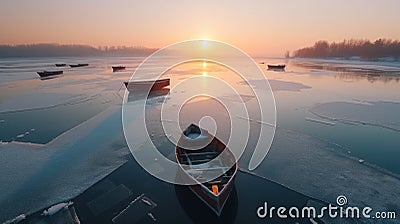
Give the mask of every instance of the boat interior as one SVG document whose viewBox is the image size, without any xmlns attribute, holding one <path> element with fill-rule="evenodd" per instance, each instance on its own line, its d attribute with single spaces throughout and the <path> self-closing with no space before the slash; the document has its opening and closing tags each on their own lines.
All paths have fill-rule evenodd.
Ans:
<svg viewBox="0 0 400 224">
<path fill-rule="evenodd" d="M 232 154 L 226 153 L 224 155 L 217 158 L 217 156 L 221 154 L 225 148 L 225 145 L 218 140 L 214 138 L 205 148 L 198 150 L 187 150 L 180 148 L 178 150 L 178 157 L 180 164 L 188 165 L 185 171 L 194 178 L 205 186 L 212 192 L 216 195 L 218 195 L 230 180 L 234 174 L 236 167 L 234 166 L 232 167 L 228 166 L 234 162 L 234 158 Z M 203 182 L 207 180 L 203 177 L 205 172 L 209 173 L 212 172 L 221 173 L 221 169 L 224 174 L 208 182 Z M 199 134 L 195 132 L 187 136 L 198 136 Z"/>
</svg>

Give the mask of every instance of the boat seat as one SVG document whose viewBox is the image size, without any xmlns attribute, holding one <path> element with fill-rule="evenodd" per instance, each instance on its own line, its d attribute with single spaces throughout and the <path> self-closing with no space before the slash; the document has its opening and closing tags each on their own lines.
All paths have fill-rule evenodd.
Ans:
<svg viewBox="0 0 400 224">
<path fill-rule="evenodd" d="M 215 185 L 216 184 L 220 184 L 221 182 L 221 180 L 215 180 L 217 181 L 212 181 L 208 182 L 208 184 Z"/>
<path fill-rule="evenodd" d="M 188 153 L 184 153 L 185 155 L 190 156 L 199 156 L 204 155 L 202 156 L 209 155 L 216 155 L 219 153 L 214 151 L 213 151 L 211 152 L 200 152 L 194 153 L 196 152 Z"/>
<path fill-rule="evenodd" d="M 211 167 L 207 168 L 192 168 L 185 171 L 190 172 L 191 170 L 196 171 L 211 171 L 213 170 L 226 169 L 230 167 Z"/>
<path fill-rule="evenodd" d="M 193 163 L 200 164 L 198 163 L 202 164 L 200 163 L 205 163 L 210 161 L 210 159 L 205 159 L 195 160 L 191 159 L 189 160 Z"/>
</svg>

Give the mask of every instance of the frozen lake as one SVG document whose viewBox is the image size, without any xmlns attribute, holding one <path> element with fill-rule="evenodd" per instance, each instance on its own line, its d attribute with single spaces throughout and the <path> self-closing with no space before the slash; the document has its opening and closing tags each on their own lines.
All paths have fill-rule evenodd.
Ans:
<svg viewBox="0 0 400 224">
<path fill-rule="evenodd" d="M 268 79 L 274 94 L 277 110 L 277 130 L 271 150 L 262 164 L 254 172 L 246 170 L 252 146 L 257 139 L 250 136 L 249 147 L 240 162 L 241 170 L 283 185 L 295 191 L 334 204 L 338 195 L 346 195 L 351 205 L 368 205 L 377 210 L 394 210 L 400 215 L 400 164 L 398 160 L 400 154 L 400 63 L 347 61 L 343 60 L 320 60 L 255 58 L 257 62 L 264 61 L 272 64 L 283 63 L 287 64 L 285 72 L 268 71 L 265 64 L 259 65 Z M 32 212 L 58 202 L 67 200 L 75 197 L 132 158 L 123 137 L 121 119 L 121 106 L 124 93 L 123 81 L 127 81 L 144 58 L 115 57 L 109 58 L 36 58 L 0 59 L 0 211 L 0 223 L 22 213 Z M 157 96 L 147 101 L 149 125 L 154 143 L 162 145 L 164 136 L 157 117 L 163 101 L 172 108 L 182 95 L 194 91 L 190 88 L 173 92 L 173 87 L 189 77 L 196 76 L 206 77 L 213 76 L 222 78 L 234 87 L 251 108 L 254 99 L 246 83 L 232 72 L 221 66 L 210 64 L 205 67 L 203 63 L 190 63 L 176 67 L 166 74 L 171 80 L 171 91 L 165 96 Z M 205 98 L 194 98 L 182 110 L 181 127 L 205 115 L 213 116 L 218 128 L 217 133 L 224 138 L 229 138 L 229 118 L 215 101 Z M 41 80 L 36 72 L 42 70 L 52 70 L 63 69 L 65 74 L 53 79 Z M 89 63 L 89 67 L 73 68 L 66 67 L 56 68 L 54 63 Z M 221 89 L 220 97 L 234 104 L 236 99 Z M 129 98 L 128 106 L 134 106 L 144 99 L 134 95 Z M 126 70 L 114 74 L 110 68 L 114 65 L 126 65 Z M 173 148 L 162 147 L 162 153 L 168 157 L 173 153 Z M 258 89 L 259 80 L 255 79 L 248 83 Z M 203 88 L 207 93 L 207 81 L 194 88 Z M 139 151 L 146 149 L 138 142 Z M 255 130 L 262 124 L 252 124 Z M 241 201 L 242 205 L 252 202 Z M 297 199 L 286 197 L 288 201 Z"/>
</svg>

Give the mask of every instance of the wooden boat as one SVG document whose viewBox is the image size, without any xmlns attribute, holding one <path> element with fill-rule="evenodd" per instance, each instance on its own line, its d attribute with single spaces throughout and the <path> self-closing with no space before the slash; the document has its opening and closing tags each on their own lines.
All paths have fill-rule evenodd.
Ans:
<svg viewBox="0 0 400 224">
<path fill-rule="evenodd" d="M 286 65 L 282 64 L 278 65 L 271 65 L 269 64 L 267 65 L 269 70 L 284 70 Z"/>
<path fill-rule="evenodd" d="M 41 77 L 47 77 L 52 76 L 59 75 L 63 74 L 63 71 L 61 70 L 57 71 L 41 71 L 36 73 Z"/>
<path fill-rule="evenodd" d="M 65 64 L 61 63 L 59 64 L 55 64 L 56 67 L 65 67 L 67 65 Z"/>
<path fill-rule="evenodd" d="M 217 215 L 220 216 L 224 206 L 234 186 L 234 181 L 238 168 L 235 155 L 218 139 L 210 134 L 206 130 L 202 129 L 195 124 L 191 124 L 183 133 L 176 148 L 176 159 L 184 174 L 183 177 L 189 178 L 193 181 L 194 180 L 197 184 L 188 186 L 191 190 L 198 197 Z M 197 150 L 193 150 L 182 148 L 187 144 L 196 145 L 206 140 L 210 143 L 203 148 Z M 203 175 L 208 172 L 218 172 L 223 174 L 213 180 L 205 182 Z M 187 165 L 185 169 L 182 164 Z"/>
<path fill-rule="evenodd" d="M 112 66 L 113 72 L 122 71 L 120 70 L 125 70 L 125 66 Z"/>
<path fill-rule="evenodd" d="M 164 78 L 166 79 L 152 80 L 146 80 L 138 81 L 124 82 L 125 87 L 130 91 L 144 90 L 150 88 L 151 92 L 153 90 L 158 90 L 170 85 L 170 78 Z"/>
<path fill-rule="evenodd" d="M 90 65 L 88 64 L 70 64 L 69 66 L 73 68 L 76 67 L 82 67 Z"/>
</svg>

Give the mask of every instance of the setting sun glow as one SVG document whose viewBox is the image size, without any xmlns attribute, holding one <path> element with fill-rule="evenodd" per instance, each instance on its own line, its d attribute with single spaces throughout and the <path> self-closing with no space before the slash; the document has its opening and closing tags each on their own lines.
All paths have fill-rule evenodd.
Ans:
<svg viewBox="0 0 400 224">
<path fill-rule="evenodd" d="M 207 37 L 234 45 L 253 56 L 283 56 L 286 51 L 293 51 L 299 48 L 311 45 L 317 40 L 338 41 L 353 38 L 374 40 L 380 38 L 400 39 L 400 29 L 395 29 L 398 27 L 400 2 L 395 0 L 389 0 L 384 2 L 356 0 L 350 1 L 340 0 L 333 2 L 310 0 L 288 1 L 204 1 L 198 2 L 173 0 L 168 2 L 157 0 L 149 2 L 141 2 L 121 0 L 111 1 L 79 1 L 75 0 L 67 1 L 53 1 L 49 0 L 27 1 L 3 0 L 0 4 L 0 29 L 4 31 L 0 38 L 0 44 L 25 44 L 40 43 L 83 44 L 97 47 L 102 46 L 142 46 L 152 48 L 161 48 L 170 44 L 190 39 L 203 39 Z M 206 40 L 203 46 L 208 46 Z"/>
</svg>

